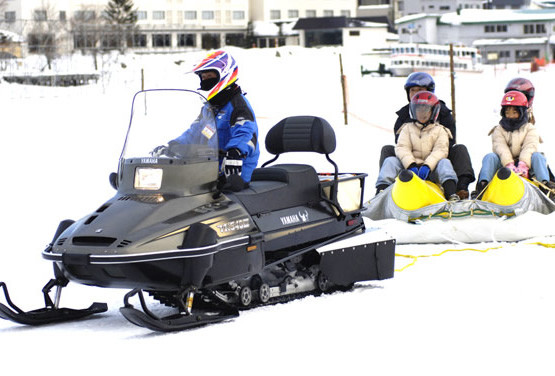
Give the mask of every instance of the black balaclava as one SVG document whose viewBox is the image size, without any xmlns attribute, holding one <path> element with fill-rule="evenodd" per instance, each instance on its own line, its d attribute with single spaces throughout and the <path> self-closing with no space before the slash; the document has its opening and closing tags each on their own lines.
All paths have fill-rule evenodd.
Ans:
<svg viewBox="0 0 555 376">
<path fill-rule="evenodd" d="M 529 118 L 527 108 L 520 106 L 514 106 L 519 112 L 520 116 L 516 119 L 509 119 L 505 117 L 505 108 L 502 108 L 501 113 L 502 119 L 500 120 L 500 124 L 502 128 L 509 132 L 515 131 L 522 127 L 523 125 L 527 123 Z"/>
</svg>

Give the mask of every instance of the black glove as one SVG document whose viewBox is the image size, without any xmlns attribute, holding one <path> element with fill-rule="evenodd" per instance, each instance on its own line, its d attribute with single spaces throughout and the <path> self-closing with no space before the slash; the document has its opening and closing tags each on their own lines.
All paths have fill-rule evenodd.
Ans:
<svg viewBox="0 0 555 376">
<path fill-rule="evenodd" d="M 242 170 L 243 161 L 244 157 L 238 149 L 234 148 L 228 150 L 225 154 L 223 161 L 224 171 L 225 176 L 228 177 L 233 174 L 240 175 Z"/>
<path fill-rule="evenodd" d="M 154 157 L 158 157 L 165 154 L 167 152 L 168 148 L 166 145 L 162 145 L 155 147 L 150 153 L 150 155 Z"/>
<path fill-rule="evenodd" d="M 174 153 L 175 149 L 175 146 L 180 144 L 177 142 L 172 140 L 167 144 L 169 145 L 161 145 L 156 147 L 150 152 L 151 156 L 156 157 L 164 156 L 171 157 L 176 157 L 178 156 Z M 172 148 L 173 146 L 173 150 L 172 152 Z"/>
</svg>

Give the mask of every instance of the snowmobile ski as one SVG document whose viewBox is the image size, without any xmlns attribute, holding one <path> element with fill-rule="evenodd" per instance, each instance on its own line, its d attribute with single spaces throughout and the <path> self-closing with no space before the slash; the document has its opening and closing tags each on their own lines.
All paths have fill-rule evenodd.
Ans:
<svg viewBox="0 0 555 376">
<path fill-rule="evenodd" d="M 151 330 L 163 332 L 181 331 L 219 322 L 231 319 L 239 316 L 238 310 L 226 304 L 211 304 L 206 307 L 198 310 L 192 311 L 192 294 L 186 299 L 190 299 L 179 313 L 163 317 L 159 317 L 148 309 L 142 290 L 134 289 L 124 296 L 124 307 L 119 308 L 122 315 L 130 322 L 138 326 L 147 328 Z M 142 311 L 135 308 L 128 300 L 134 295 L 138 295 Z"/>
<path fill-rule="evenodd" d="M 30 311 L 23 311 L 11 301 L 5 282 L 0 282 L 0 287 L 2 287 L 8 307 L 0 302 L 0 318 L 12 321 L 21 324 L 35 326 L 70 321 L 77 320 L 97 313 L 101 313 L 107 311 L 107 304 L 94 302 L 89 308 L 81 309 L 59 308 L 55 306 L 48 296 L 48 292 L 45 292 L 46 307 Z M 56 286 L 56 280 L 52 279 L 44 288 Z"/>
</svg>

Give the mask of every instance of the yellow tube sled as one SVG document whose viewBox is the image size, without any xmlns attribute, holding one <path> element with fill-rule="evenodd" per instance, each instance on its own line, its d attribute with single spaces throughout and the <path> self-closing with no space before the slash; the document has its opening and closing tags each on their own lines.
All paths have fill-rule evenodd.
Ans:
<svg viewBox="0 0 555 376">
<path fill-rule="evenodd" d="M 500 168 L 486 188 L 481 198 L 482 201 L 488 202 L 503 206 L 508 206 L 513 205 L 521 201 L 525 193 L 525 187 L 524 180 L 508 168 Z"/>
<path fill-rule="evenodd" d="M 403 170 L 397 177 L 393 186 L 391 194 L 394 202 L 401 209 L 410 211 L 419 209 L 431 205 L 441 203 L 446 201 L 443 192 L 439 186 L 429 181 L 425 181 L 421 179 L 409 170 Z"/>
</svg>

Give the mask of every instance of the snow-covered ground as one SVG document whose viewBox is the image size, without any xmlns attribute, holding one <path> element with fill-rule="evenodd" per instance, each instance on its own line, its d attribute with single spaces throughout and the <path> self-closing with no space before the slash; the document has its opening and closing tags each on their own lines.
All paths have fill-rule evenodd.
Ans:
<svg viewBox="0 0 555 376">
<path fill-rule="evenodd" d="M 236 320 L 195 330 L 168 334 L 154 333 L 128 323 L 118 312 L 125 291 L 70 284 L 62 293 L 62 305 L 81 309 L 94 301 L 108 302 L 109 312 L 91 320 L 32 328 L 0 320 L 0 356 L 3 374 L 39 372 L 43 374 L 159 374 L 294 375 L 303 374 L 326 375 L 551 375 L 555 372 L 552 357 L 555 347 L 555 250 L 546 246 L 555 243 L 555 236 L 512 243 L 398 245 L 396 253 L 407 255 L 433 255 L 448 250 L 473 249 L 420 259 L 391 280 L 360 283 L 351 291 L 245 311 Z M 112 56 L 102 59 L 103 79 L 95 85 L 69 88 L 34 87 L 0 83 L 2 126 L 0 149 L 3 153 L 0 190 L 3 243 L 0 250 L 0 280 L 8 283 L 13 301 L 25 310 L 42 307 L 41 288 L 52 275 L 52 267 L 40 257 L 60 220 L 83 218 L 115 193 L 108 183 L 109 172 L 115 171 L 128 122 L 132 95 L 141 88 L 141 68 L 144 74 L 145 88 L 198 87 L 197 78 L 187 73 L 204 52 L 190 54 L 145 56 Z M 406 103 L 402 78 L 361 76 L 357 52 L 334 49 L 281 48 L 260 50 L 230 49 L 239 62 L 240 81 L 258 117 L 261 141 L 270 127 L 286 116 L 307 114 L 325 117 L 335 128 L 339 146 L 333 156 L 343 172 L 367 172 L 366 200 L 373 195 L 381 145 L 392 142 L 395 111 Z M 536 86 L 535 114 L 548 158 L 555 165 L 555 135 L 551 104 L 555 69 L 551 67 L 531 75 L 526 65 L 487 67 L 483 74 L 459 74 L 456 79 L 456 111 L 459 143 L 468 145 L 477 174 L 483 155 L 490 151 L 489 131 L 497 122 L 503 87 L 514 76 L 528 76 Z M 343 120 L 339 65 L 341 51 L 348 85 L 349 110 L 348 125 Z M 331 170 L 324 156 L 307 154 L 281 158 L 313 163 L 320 172 Z M 449 76 L 437 74 L 437 94 L 451 107 Z M 396 257 L 398 270 L 412 259 Z M 554 215 L 533 219 L 554 222 Z M 73 64 L 85 64 L 87 59 L 74 59 Z M 260 162 L 270 158 L 264 150 Z M 81 68 L 90 72 L 91 61 Z"/>
</svg>

